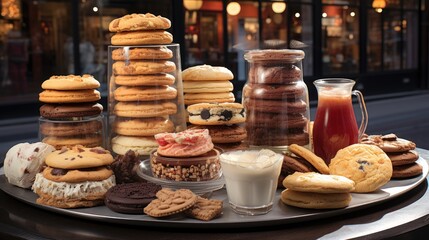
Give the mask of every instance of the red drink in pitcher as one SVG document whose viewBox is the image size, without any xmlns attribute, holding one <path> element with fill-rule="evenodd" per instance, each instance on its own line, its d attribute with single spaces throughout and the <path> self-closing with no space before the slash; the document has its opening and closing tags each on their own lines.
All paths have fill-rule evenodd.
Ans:
<svg viewBox="0 0 429 240">
<path fill-rule="evenodd" d="M 364 133 L 367 123 L 367 115 L 365 106 L 362 95 L 359 91 L 351 91 L 355 81 L 346 79 L 322 79 L 314 82 L 318 91 L 318 105 L 313 130 L 313 145 L 314 153 L 320 157 L 328 164 L 336 154 L 338 150 L 358 142 L 360 135 Z M 351 98 L 352 94 L 358 96 L 362 111 L 362 124 L 358 131 L 358 129 Z"/>
</svg>

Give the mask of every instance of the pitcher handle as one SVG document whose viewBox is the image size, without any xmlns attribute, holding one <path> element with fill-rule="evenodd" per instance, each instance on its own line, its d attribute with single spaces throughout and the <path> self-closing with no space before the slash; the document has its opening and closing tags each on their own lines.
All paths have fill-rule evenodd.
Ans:
<svg viewBox="0 0 429 240">
<path fill-rule="evenodd" d="M 365 102 L 364 101 L 363 95 L 359 90 L 356 90 L 352 91 L 353 96 L 354 94 L 358 99 L 358 101 L 360 106 L 362 119 L 361 122 L 359 129 L 359 133 L 358 138 L 360 140 L 362 136 L 365 132 L 367 127 L 368 121 L 368 115 Z"/>
</svg>

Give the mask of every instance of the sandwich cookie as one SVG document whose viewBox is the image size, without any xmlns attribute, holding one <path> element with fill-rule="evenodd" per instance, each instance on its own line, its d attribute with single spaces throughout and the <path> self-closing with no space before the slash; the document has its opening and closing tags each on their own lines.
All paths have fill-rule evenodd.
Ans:
<svg viewBox="0 0 429 240">
<path fill-rule="evenodd" d="M 208 129 L 213 143 L 217 144 L 220 143 L 220 144 L 225 143 L 235 143 L 243 141 L 247 137 L 247 133 L 245 128 L 241 126 L 234 124 L 232 125 L 192 125 L 187 128 L 192 129 Z"/>
<path fill-rule="evenodd" d="M 175 83 L 175 78 L 173 75 L 165 73 L 158 73 L 160 74 L 140 75 L 122 75 L 112 76 L 116 84 L 120 85 L 129 86 L 154 86 L 167 85 L 171 85 Z"/>
<path fill-rule="evenodd" d="M 287 189 L 282 191 L 281 196 L 281 201 L 287 205 L 301 208 L 312 209 L 334 209 L 343 208 L 347 207 L 350 203 L 352 199 L 351 193 L 330 193 L 330 194 L 310 192 L 303 192 Z"/>
<path fill-rule="evenodd" d="M 151 101 L 162 100 L 173 99 L 177 97 L 177 91 L 175 88 L 168 86 L 146 87 L 137 87 L 119 86 L 114 92 L 114 96 L 115 100 L 120 101 Z"/>
<path fill-rule="evenodd" d="M 47 80 L 46 80 L 41 84 L 42 89 L 58 90 L 75 90 L 94 89 L 100 87 L 100 83 L 92 76 L 87 74 L 85 74 L 81 76 L 74 75 L 58 76 L 52 76 Z"/>
<path fill-rule="evenodd" d="M 84 147 L 81 145 L 77 145 L 69 149 L 65 147 L 51 153 L 46 157 L 45 162 L 47 165 L 53 168 L 68 169 L 73 169 L 90 168 L 102 166 L 106 165 L 110 165 L 114 160 L 110 152 L 106 150 L 101 147 L 90 148 Z"/>
<path fill-rule="evenodd" d="M 128 46 L 155 44 L 155 45 L 164 44 L 169 44 L 173 42 L 173 35 L 167 31 L 161 30 L 150 30 L 146 31 L 141 31 L 123 32 L 119 32 L 114 34 L 111 38 L 111 45 L 123 45 Z"/>
<path fill-rule="evenodd" d="M 162 187 L 156 184 L 148 182 L 137 182 L 133 183 L 127 183 L 119 184 L 109 189 L 106 194 L 105 201 L 106 206 L 113 211 L 121 213 L 132 214 L 144 214 L 143 210 L 152 200 L 156 199 L 156 194 Z"/>
<path fill-rule="evenodd" d="M 329 175 L 312 172 L 308 172 L 304 173 L 300 172 L 296 172 L 286 177 L 283 182 L 284 187 L 291 190 L 303 192 L 329 193 L 347 193 L 353 191 L 355 187 L 355 182 L 352 180 L 343 176 L 335 175 Z"/>
<path fill-rule="evenodd" d="M 231 92 L 233 89 L 233 84 L 229 81 L 183 81 L 183 89 L 184 93 L 206 93 L 225 92 Z"/>
<path fill-rule="evenodd" d="M 184 96 L 184 104 L 187 105 L 195 104 L 200 103 L 231 103 L 235 102 L 235 97 L 233 93 L 231 92 L 219 92 L 215 93 L 185 93 Z"/>
<path fill-rule="evenodd" d="M 173 56 L 173 52 L 165 46 L 160 46 L 162 47 L 154 48 L 155 47 L 147 48 L 143 47 L 133 48 L 125 47 L 116 49 L 112 51 L 112 59 L 116 61 L 137 60 L 150 60 L 171 59 Z"/>
<path fill-rule="evenodd" d="M 243 105 L 239 103 L 201 103 L 197 104 L 188 105 L 187 110 L 189 114 L 189 122 L 193 124 L 200 125 L 227 125 L 241 123 L 245 122 L 246 117 Z"/>
<path fill-rule="evenodd" d="M 39 99 L 41 102 L 48 103 L 70 103 L 91 102 L 95 102 L 101 99 L 99 91 L 92 89 L 88 89 L 86 90 L 46 90 L 42 91 L 39 95 Z"/>
<path fill-rule="evenodd" d="M 175 63 L 171 61 L 166 61 L 160 60 L 162 61 L 116 61 L 112 66 L 112 70 L 115 75 L 131 75 L 152 74 L 167 73 L 175 71 L 176 69 Z"/>
<path fill-rule="evenodd" d="M 102 134 L 103 127 L 102 126 L 102 122 L 97 120 L 90 120 L 92 121 L 72 122 L 73 121 L 63 123 L 61 122 L 44 122 L 40 124 L 39 130 L 42 135 L 47 136 L 63 137 L 72 136 L 92 135 L 97 134 Z"/>
<path fill-rule="evenodd" d="M 103 110 L 103 106 L 98 103 L 82 103 L 76 104 L 70 103 L 72 104 L 45 104 L 40 107 L 39 111 L 41 116 L 48 119 L 68 119 L 78 117 L 84 117 L 95 116 L 101 114 Z"/>
<path fill-rule="evenodd" d="M 114 109 L 114 113 L 118 116 L 123 117 L 153 117 L 171 115 L 177 113 L 177 106 L 174 102 L 158 101 L 151 102 L 119 102 L 115 105 Z"/>
<path fill-rule="evenodd" d="M 120 135 L 130 136 L 145 137 L 153 136 L 159 133 L 174 132 L 174 125 L 171 120 L 160 117 L 155 117 L 153 118 L 147 118 L 125 119 L 120 119 L 115 122 L 113 128 L 116 133 Z"/>
<path fill-rule="evenodd" d="M 75 183 L 87 181 L 101 181 L 106 179 L 113 175 L 113 171 L 104 166 L 95 167 L 89 168 L 73 169 L 69 169 L 53 168 L 47 165 L 42 173 L 44 178 L 56 182 L 64 182 Z"/>
<path fill-rule="evenodd" d="M 124 155 L 130 150 L 134 151 L 136 154 L 141 155 L 148 155 L 154 150 L 158 147 L 158 144 L 154 137 L 137 137 L 123 136 L 119 135 L 111 139 L 112 150 L 117 154 Z"/>
<path fill-rule="evenodd" d="M 109 32 L 124 32 L 131 31 L 146 30 L 163 29 L 167 29 L 171 27 L 171 21 L 164 17 L 160 16 L 156 16 L 150 13 L 143 14 L 139 14 L 133 13 L 134 14 L 129 14 L 119 18 L 115 19 L 109 23 Z"/>
</svg>

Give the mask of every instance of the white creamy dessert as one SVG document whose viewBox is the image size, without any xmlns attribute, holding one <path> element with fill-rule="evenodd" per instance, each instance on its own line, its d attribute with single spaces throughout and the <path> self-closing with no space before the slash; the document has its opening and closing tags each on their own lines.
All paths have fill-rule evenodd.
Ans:
<svg viewBox="0 0 429 240">
<path fill-rule="evenodd" d="M 279 154 L 267 149 L 260 150 L 244 150 L 227 152 L 220 155 L 221 165 L 226 184 L 227 192 L 230 204 L 234 211 L 243 214 L 253 215 L 266 213 L 271 210 L 277 186 L 278 177 L 279 177 L 283 160 L 283 155 Z"/>
</svg>

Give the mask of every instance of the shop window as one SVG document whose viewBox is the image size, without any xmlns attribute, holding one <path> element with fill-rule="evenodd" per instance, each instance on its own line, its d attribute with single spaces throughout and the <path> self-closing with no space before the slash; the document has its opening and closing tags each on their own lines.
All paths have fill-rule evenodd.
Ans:
<svg viewBox="0 0 429 240">
<path fill-rule="evenodd" d="M 368 71 L 382 71 L 382 42 L 381 19 L 381 15 L 373 9 L 368 10 L 368 32 L 367 37 L 368 35 L 367 42 L 367 65 Z"/>
<path fill-rule="evenodd" d="M 359 69 L 359 12 L 357 7 L 328 5 L 322 7 L 322 47 L 323 75 L 350 73 L 357 73 Z"/>
<path fill-rule="evenodd" d="M 403 34 L 403 69 L 416 69 L 418 66 L 418 36 L 419 36 L 418 29 L 418 16 L 417 12 L 406 11 L 404 14 L 404 18 L 401 23 Z"/>
<path fill-rule="evenodd" d="M 220 65 L 224 65 L 224 58 L 223 37 L 224 31 L 223 27 L 222 6 L 222 0 L 210 0 L 206 1 L 198 0 L 184 0 L 185 18 L 185 36 L 186 60 L 185 67 L 201 64 Z"/>
</svg>

